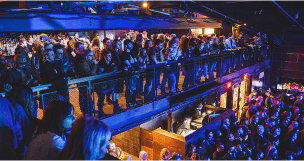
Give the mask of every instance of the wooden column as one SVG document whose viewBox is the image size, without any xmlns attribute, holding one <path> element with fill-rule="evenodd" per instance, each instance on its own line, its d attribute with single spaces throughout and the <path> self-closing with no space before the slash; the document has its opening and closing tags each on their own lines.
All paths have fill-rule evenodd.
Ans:
<svg viewBox="0 0 304 161">
<path fill-rule="evenodd" d="M 232 109 L 233 103 L 233 88 L 232 87 L 229 89 L 227 89 L 227 97 L 226 104 L 226 108 L 231 109 Z"/>
<path fill-rule="evenodd" d="M 172 122 L 173 122 L 172 118 L 173 120 L 172 113 L 171 111 L 169 114 L 168 112 L 168 120 L 167 124 L 168 122 L 167 127 L 167 131 L 169 132 L 173 132 Z"/>
</svg>

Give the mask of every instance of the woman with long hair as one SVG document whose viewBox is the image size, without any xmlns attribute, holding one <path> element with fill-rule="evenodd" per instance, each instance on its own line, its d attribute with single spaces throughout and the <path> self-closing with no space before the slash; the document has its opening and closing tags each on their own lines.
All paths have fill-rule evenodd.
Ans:
<svg viewBox="0 0 304 161">
<path fill-rule="evenodd" d="M 121 57 L 121 53 L 122 43 L 119 39 L 115 39 L 111 45 L 111 52 L 113 61 L 115 64 L 118 70 L 123 70 L 123 67 Z M 122 93 L 124 89 L 124 80 L 123 78 L 119 78 L 114 82 L 115 84 L 113 97 L 114 113 L 119 111 L 121 110 L 118 101 L 119 97 L 119 93 Z"/>
<path fill-rule="evenodd" d="M 147 50 L 145 48 L 141 48 L 139 51 L 139 53 L 137 57 L 138 67 L 143 70 L 145 70 L 147 65 L 151 64 L 150 63 L 149 58 L 147 54 Z M 144 75 L 142 73 L 139 77 L 139 85 L 138 83 L 139 93 L 142 95 L 144 95 L 143 86 L 144 79 Z"/>
<path fill-rule="evenodd" d="M 106 155 L 107 151 L 110 147 L 109 142 L 111 138 L 111 131 L 109 127 L 97 118 L 93 117 L 80 117 L 75 123 L 72 128 L 71 135 L 70 135 L 65 147 L 62 152 L 60 159 L 65 160 L 97 160 L 102 159 Z"/>
<path fill-rule="evenodd" d="M 100 56 L 101 58 L 100 53 L 101 49 L 100 48 L 100 42 L 98 38 L 94 38 L 92 41 L 92 49 L 94 57 L 95 60 L 99 61 L 101 59 Z"/>
<path fill-rule="evenodd" d="M 34 95 L 32 90 L 29 86 L 21 84 L 16 86 L 8 93 L 7 93 L 6 97 L 12 104 L 16 112 L 16 118 L 19 123 L 20 123 L 22 130 L 24 145 L 28 146 L 32 136 L 39 122 L 39 119 L 37 119 L 35 113 L 37 113 L 37 109 L 34 109 Z"/>
<path fill-rule="evenodd" d="M 25 157 L 25 159 L 32 160 L 57 159 L 60 153 L 63 149 L 67 140 L 65 132 L 72 128 L 72 124 L 73 124 L 75 120 L 75 116 L 73 115 L 74 109 L 72 104 L 68 102 L 55 100 L 48 104 L 45 110 L 44 115 L 36 130 L 28 147 Z"/>
</svg>

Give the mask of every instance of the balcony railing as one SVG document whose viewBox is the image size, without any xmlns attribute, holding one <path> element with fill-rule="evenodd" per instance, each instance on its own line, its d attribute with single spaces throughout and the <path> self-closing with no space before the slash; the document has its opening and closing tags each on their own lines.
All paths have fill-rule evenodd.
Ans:
<svg viewBox="0 0 304 161">
<path fill-rule="evenodd" d="M 95 115 L 96 110 L 103 107 L 103 110 L 106 115 L 101 117 L 106 117 L 153 102 L 160 99 L 200 86 L 214 80 L 215 79 L 264 61 L 270 58 L 270 53 L 267 47 L 250 47 L 236 50 L 228 50 L 215 54 L 198 57 L 194 57 L 182 60 L 169 62 L 166 64 L 160 64 L 150 65 L 144 70 L 120 71 L 116 73 L 108 73 L 82 78 L 74 79 L 68 81 L 69 89 L 69 94 L 65 96 L 60 95 L 57 91 L 52 90 L 51 84 L 44 85 L 33 87 L 32 88 L 35 93 L 36 102 L 35 106 L 43 110 L 50 101 L 55 100 L 65 100 L 71 102 L 76 110 L 74 111 L 80 114 L 85 113 L 89 115 Z M 114 105 L 105 101 L 98 101 L 99 98 L 104 98 L 107 94 L 113 95 L 113 93 L 119 93 L 118 103 L 121 110 L 114 111 Z M 144 94 L 139 91 L 144 90 Z M 133 104 L 135 99 L 137 104 Z M 165 79 L 168 81 L 163 81 Z"/>
</svg>

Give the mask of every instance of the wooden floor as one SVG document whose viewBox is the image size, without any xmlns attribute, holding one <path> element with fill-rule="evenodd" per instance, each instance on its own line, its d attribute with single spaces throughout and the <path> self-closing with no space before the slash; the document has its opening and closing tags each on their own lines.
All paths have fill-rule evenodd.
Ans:
<svg viewBox="0 0 304 161">
<path fill-rule="evenodd" d="M 76 118 L 83 116 L 83 114 L 80 109 L 79 102 L 79 93 L 78 88 L 74 88 L 74 89 L 69 90 L 70 99 L 70 103 L 73 104 L 74 108 L 74 114 Z M 106 115 L 113 114 L 113 104 L 108 103 L 105 98 L 103 110 Z M 125 91 L 126 90 L 124 87 L 124 92 L 120 93 L 119 98 L 119 105 L 121 109 L 125 109 L 127 108 L 126 104 Z M 184 81 L 184 76 L 181 71 L 178 84 L 180 90 L 182 90 L 182 85 Z M 142 105 L 144 104 L 144 96 L 139 94 L 136 101 Z M 43 110 L 38 108 L 37 113 L 37 118 L 42 119 L 43 115 Z M 97 97 L 96 91 L 94 94 L 95 110 L 98 110 L 97 101 L 98 103 L 98 95 Z M 158 89 L 157 91 L 157 95 L 160 96 L 161 94 L 161 89 Z M 200 81 L 204 81 L 206 77 L 202 77 Z M 70 88 L 76 87 L 76 83 L 75 85 L 71 85 Z M 162 82 L 163 75 L 162 73 L 161 76 L 161 80 Z M 169 93 L 169 90 L 166 88 L 167 93 Z M 214 72 L 215 77 L 216 76 L 216 72 Z M 145 84 L 145 79 L 144 82 L 143 84 Z M 168 84 L 165 86 L 168 87 Z"/>
</svg>

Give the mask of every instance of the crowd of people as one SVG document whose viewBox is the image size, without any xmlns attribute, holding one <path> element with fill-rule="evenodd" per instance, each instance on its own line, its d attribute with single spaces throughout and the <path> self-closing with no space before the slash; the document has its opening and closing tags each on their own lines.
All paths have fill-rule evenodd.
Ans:
<svg viewBox="0 0 304 161">
<path fill-rule="evenodd" d="M 304 131 L 303 102 L 301 93 L 296 93 L 288 96 L 286 91 L 274 93 L 269 91 L 263 92 L 254 90 L 247 98 L 247 102 L 241 110 L 239 116 L 233 115 L 222 120 L 220 128 L 213 130 L 206 130 L 204 139 L 201 138 L 197 140 L 197 144 L 193 143 L 188 146 L 188 150 L 187 159 L 196 158 L 195 160 L 203 159 L 224 160 L 300 160 L 304 159 L 302 151 L 304 143 Z"/>
<path fill-rule="evenodd" d="M 0 158 L 5 160 L 12 159 L 45 160 L 58 159 L 65 160 L 69 159 L 78 160 L 95 160 L 104 158 L 110 146 L 109 141 L 111 138 L 111 133 L 110 128 L 96 117 L 82 117 L 76 120 L 74 113 L 74 108 L 71 103 L 64 101 L 54 100 L 47 105 L 42 120 L 37 119 L 34 115 L 34 94 L 32 90 L 29 86 L 20 84 L 15 86 L 10 90 L 5 98 L 0 97 L 0 116 Z"/>
<path fill-rule="evenodd" d="M 173 65 L 167 66 L 155 72 L 155 81 L 153 74 L 149 73 L 141 75 L 138 77 L 128 77 L 111 81 L 95 81 L 94 91 L 98 94 L 98 115 L 101 117 L 105 116 L 103 109 L 105 99 L 114 106 L 114 113 L 121 110 L 120 106 L 118 102 L 119 94 L 123 92 L 125 87 L 127 107 L 134 107 L 139 105 L 136 99 L 139 95 L 143 95 L 145 103 L 155 100 L 155 89 L 161 89 L 161 95 L 164 96 L 172 95 L 180 91 L 179 86 L 180 75 L 181 73 L 185 76 L 182 88 L 186 90 L 197 84 L 203 83 L 201 82 L 203 76 L 205 81 L 214 79 L 214 70 L 219 70 L 217 61 L 211 61 L 199 63 L 194 67 L 191 65 L 182 64 L 184 59 L 194 57 L 217 54 L 221 51 L 226 50 L 236 50 L 245 46 L 242 32 L 235 40 L 232 34 L 228 35 L 227 39 L 223 35 L 218 38 L 215 34 L 207 35 L 199 35 L 195 37 L 192 32 L 179 38 L 173 34 L 152 34 L 150 40 L 147 36 L 147 32 L 130 34 L 125 32 L 121 37 L 116 37 L 113 41 L 106 37 L 101 41 L 99 36 L 92 39 L 89 37 L 80 38 L 77 32 L 72 36 L 68 37 L 62 34 L 54 35 L 50 35 L 42 34 L 38 37 L 21 38 L 18 45 L 15 50 L 14 66 L 8 70 L 4 67 L 1 73 L 1 90 L 8 93 L 12 88 L 18 84 L 25 84 L 30 86 L 34 86 L 40 84 L 52 84 L 58 92 L 56 93 L 44 95 L 44 103 L 39 105 L 44 107 L 53 100 L 62 100 L 69 101 L 69 96 L 67 83 L 69 79 L 93 76 L 97 74 L 112 73 L 120 71 L 128 72 L 145 70 L 149 65 L 156 64 L 166 64 L 171 61 L 178 61 Z M 79 84 L 79 104 L 82 112 L 86 115 L 90 113 L 88 105 L 88 97 L 90 100 L 90 96 L 84 86 L 89 85 L 85 82 Z M 236 70 L 236 64 L 232 65 L 232 61 L 228 58 L 222 68 L 223 73 L 229 73 Z M 254 40 L 252 44 L 258 45 L 262 44 L 259 34 Z M 0 62 L 3 67 L 6 63 L 3 55 Z M 40 92 L 45 94 L 51 90 Z M 160 79 L 163 72 L 163 80 Z M 32 53 L 30 58 L 28 52 Z M 170 89 L 168 94 L 166 88 Z"/>
</svg>

